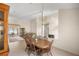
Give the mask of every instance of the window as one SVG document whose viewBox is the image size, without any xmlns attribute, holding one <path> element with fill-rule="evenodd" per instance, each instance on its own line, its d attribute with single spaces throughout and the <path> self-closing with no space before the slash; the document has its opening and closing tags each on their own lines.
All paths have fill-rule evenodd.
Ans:
<svg viewBox="0 0 79 59">
<path fill-rule="evenodd" d="M 12 34 L 19 35 L 20 31 L 19 32 L 20 26 L 21 25 L 15 24 L 9 24 L 9 28 L 8 33 L 10 36 Z"/>
</svg>

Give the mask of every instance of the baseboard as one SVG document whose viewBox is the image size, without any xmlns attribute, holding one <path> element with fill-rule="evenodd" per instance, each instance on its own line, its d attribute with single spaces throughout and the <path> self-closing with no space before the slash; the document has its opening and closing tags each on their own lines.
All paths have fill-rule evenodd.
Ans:
<svg viewBox="0 0 79 59">
<path fill-rule="evenodd" d="M 74 54 L 74 53 L 68 51 L 61 48 L 55 47 L 55 46 L 53 47 L 63 51 L 73 55 L 74 56 L 79 56 L 78 54 Z"/>
</svg>

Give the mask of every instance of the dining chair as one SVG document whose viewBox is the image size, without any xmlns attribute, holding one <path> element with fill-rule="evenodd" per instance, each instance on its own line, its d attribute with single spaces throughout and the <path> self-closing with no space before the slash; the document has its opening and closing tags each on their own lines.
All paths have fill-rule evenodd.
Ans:
<svg viewBox="0 0 79 59">
<path fill-rule="evenodd" d="M 41 51 L 40 51 L 42 55 L 46 53 L 49 57 L 49 53 L 52 57 L 54 55 L 52 53 L 54 52 L 50 52 L 53 50 L 53 45 L 52 47 L 53 41 L 53 39 L 50 43 L 49 41 L 49 47 L 47 48 L 45 48 Z"/>
<path fill-rule="evenodd" d="M 46 52 L 49 57 L 49 53 L 52 57 L 54 55 L 53 52 L 53 48 L 52 43 L 53 45 L 53 39 L 49 44 L 49 46 Z"/>
<path fill-rule="evenodd" d="M 23 38 L 25 39 L 26 46 L 25 51 L 28 50 L 27 52 L 29 56 L 31 54 L 29 53 L 31 50 L 32 45 L 31 42 L 31 37 L 27 32 L 26 36 L 25 34 Z"/>
<path fill-rule="evenodd" d="M 29 56 L 32 52 L 34 54 L 35 56 L 38 50 L 38 48 L 32 44 L 33 42 L 32 43 L 33 38 L 32 40 L 32 34 L 26 34 L 24 37 L 26 44 L 25 52 L 27 49 L 28 51 L 27 52 Z"/>
</svg>

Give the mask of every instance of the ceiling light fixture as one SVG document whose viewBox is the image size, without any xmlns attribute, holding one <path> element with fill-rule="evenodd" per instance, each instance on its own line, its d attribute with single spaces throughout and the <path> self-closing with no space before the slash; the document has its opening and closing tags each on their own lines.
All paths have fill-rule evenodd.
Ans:
<svg viewBox="0 0 79 59">
<path fill-rule="evenodd" d="M 41 6 L 41 13 L 42 25 L 41 33 L 44 38 L 44 17 L 43 19 L 44 13 L 43 14 L 44 9 L 44 5 L 42 3 Z"/>
</svg>

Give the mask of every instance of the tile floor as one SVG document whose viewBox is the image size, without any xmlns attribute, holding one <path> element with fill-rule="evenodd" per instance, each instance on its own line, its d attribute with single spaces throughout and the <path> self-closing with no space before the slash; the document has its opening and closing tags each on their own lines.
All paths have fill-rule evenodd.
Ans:
<svg viewBox="0 0 79 59">
<path fill-rule="evenodd" d="M 14 42 L 9 43 L 10 53 L 9 51 L 9 56 L 28 56 L 27 52 L 25 52 L 25 43 L 22 39 L 22 41 Z M 53 49 L 54 56 L 74 56 L 72 54 L 65 52 L 56 48 Z M 42 55 L 45 56 L 47 56 L 47 54 Z M 34 56 L 32 53 L 31 56 Z"/>
</svg>

